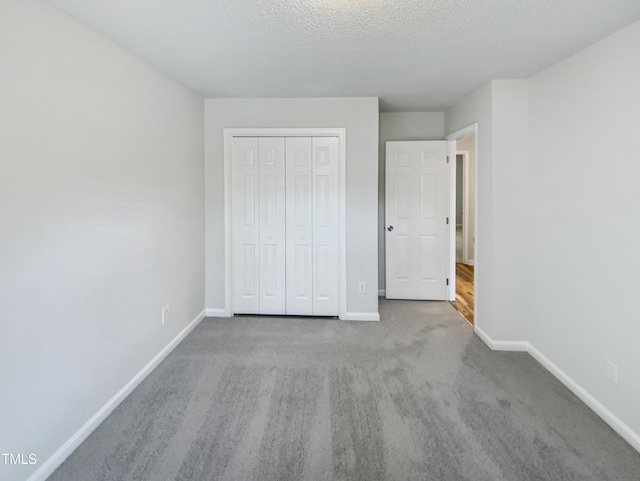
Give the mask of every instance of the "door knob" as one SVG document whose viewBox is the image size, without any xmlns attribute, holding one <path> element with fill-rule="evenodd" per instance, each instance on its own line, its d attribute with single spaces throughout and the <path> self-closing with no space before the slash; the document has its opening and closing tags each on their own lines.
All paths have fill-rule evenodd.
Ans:
<svg viewBox="0 0 640 481">
<path fill-rule="evenodd" d="M 390 226 L 387 226 L 387 230 L 391 232 L 392 230 L 393 232 L 394 228 L 392 225 L 388 225 Z"/>
</svg>

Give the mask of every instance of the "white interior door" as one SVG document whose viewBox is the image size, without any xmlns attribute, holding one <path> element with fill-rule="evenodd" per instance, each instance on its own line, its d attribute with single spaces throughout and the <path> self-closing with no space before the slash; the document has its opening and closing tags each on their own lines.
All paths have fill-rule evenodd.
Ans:
<svg viewBox="0 0 640 481">
<path fill-rule="evenodd" d="M 286 139 L 286 235 L 287 239 L 286 260 L 286 275 L 287 283 L 286 306 L 286 313 L 290 315 L 313 315 L 313 290 L 312 286 L 313 272 L 313 225 L 312 186 L 313 182 L 312 169 L 312 139 L 308 137 L 294 137 Z"/>
<path fill-rule="evenodd" d="M 447 230 L 449 194 L 449 183 L 447 163 L 447 141 L 394 141 L 386 143 L 386 186 L 385 209 L 386 249 L 386 298 L 396 299 L 448 300 L 448 234 Z"/>
</svg>

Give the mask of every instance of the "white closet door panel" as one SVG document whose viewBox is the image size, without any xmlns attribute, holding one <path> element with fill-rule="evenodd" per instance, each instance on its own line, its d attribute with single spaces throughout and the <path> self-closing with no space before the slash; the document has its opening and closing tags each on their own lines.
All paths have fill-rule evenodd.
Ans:
<svg viewBox="0 0 640 481">
<path fill-rule="evenodd" d="M 313 315 L 313 285 L 312 280 L 313 270 L 312 171 L 312 138 L 286 138 L 286 281 L 287 285 L 286 302 L 286 314 L 293 315 Z"/>
<path fill-rule="evenodd" d="M 259 188 L 259 143 L 258 138 L 237 138 L 232 139 L 231 153 L 232 203 L 233 255 L 233 285 L 234 313 L 260 314 L 260 290 L 259 283 L 260 261 Z"/>
<path fill-rule="evenodd" d="M 285 268 L 286 264 L 285 193 L 285 138 L 259 138 L 259 172 L 260 184 L 259 188 L 260 210 L 260 285 L 260 314 L 285 314 L 286 290 Z"/>
<path fill-rule="evenodd" d="M 312 139 L 313 193 L 313 315 L 324 316 L 333 316 L 338 315 L 338 278 L 339 232 L 338 228 L 339 208 L 338 173 L 338 139 L 334 137 L 317 137 Z"/>
</svg>

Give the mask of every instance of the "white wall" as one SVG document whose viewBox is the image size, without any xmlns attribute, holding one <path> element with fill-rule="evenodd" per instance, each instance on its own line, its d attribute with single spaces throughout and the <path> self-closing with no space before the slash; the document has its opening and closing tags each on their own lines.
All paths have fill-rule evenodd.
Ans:
<svg viewBox="0 0 640 481">
<path fill-rule="evenodd" d="M 529 261 L 528 248 L 530 227 L 528 220 L 529 159 L 528 154 L 528 85 L 526 80 L 493 80 L 492 85 L 493 92 L 492 105 L 492 223 L 492 305 L 492 330 L 490 335 L 495 339 L 501 339 L 521 341 L 526 339 L 526 323 L 521 313 L 521 299 L 527 295 L 523 282 L 513 281 L 517 279 L 526 279 L 528 275 L 527 268 Z M 484 262 L 480 254 L 480 262 Z"/>
<path fill-rule="evenodd" d="M 319 99 L 207 99 L 205 104 L 206 196 L 206 304 L 208 309 L 224 309 L 224 181 L 223 128 L 262 127 L 269 128 L 322 127 L 346 128 L 346 180 L 347 298 L 347 312 L 352 313 L 378 314 L 377 288 L 378 284 L 377 258 L 378 254 L 377 237 L 378 220 L 376 207 L 378 195 L 378 98 L 323 98 Z M 366 282 L 367 288 L 366 294 L 357 293 L 360 280 Z"/>
<path fill-rule="evenodd" d="M 527 316 L 529 339 L 536 348 L 636 433 L 636 450 L 640 445 L 640 320 L 636 302 L 640 284 L 637 268 L 640 264 L 640 252 L 637 247 L 640 237 L 640 55 L 640 21 L 601 41 L 530 79 L 530 176 L 531 204 L 529 253 L 530 261 L 525 309 L 521 313 Z M 616 386 L 605 378 L 605 362 L 607 358 L 619 364 L 620 381 Z"/>
<path fill-rule="evenodd" d="M 500 80 L 489 83 L 463 100 L 445 114 L 447 134 L 478 121 L 478 234 L 476 267 L 477 327 L 494 348 L 528 350 L 630 442 L 640 451 L 640 360 L 638 348 L 640 329 L 634 295 L 640 288 L 640 280 L 634 269 L 640 262 L 636 239 L 640 238 L 640 163 L 637 156 L 640 149 L 640 57 L 636 54 L 640 39 L 640 21 L 603 40 L 527 80 Z M 606 359 L 617 363 L 621 377 L 617 386 L 606 379 Z"/>
<path fill-rule="evenodd" d="M 0 444 L 3 453 L 36 453 L 36 466 L 9 466 L 0 463 L 1 480 L 23 480 L 39 467 L 204 309 L 203 100 L 43 1 L 4 0 L 0 4 L 0 306 L 0 411 L 1 415 Z M 171 319 L 168 325 L 161 326 L 161 307 L 171 305 Z"/>
<path fill-rule="evenodd" d="M 528 97 L 526 80 L 494 80 L 461 100 L 445 114 L 445 132 L 450 134 L 474 123 L 478 123 L 477 144 L 477 234 L 475 246 L 475 328 L 495 341 L 524 342 L 526 337 L 526 325 L 520 311 L 521 284 L 512 280 L 526 275 L 527 255 L 522 245 L 526 230 L 527 167 L 528 163 L 527 142 L 527 121 Z"/>
<path fill-rule="evenodd" d="M 475 270 L 474 301 L 474 318 L 476 327 L 492 331 L 492 301 L 494 296 L 492 286 L 492 260 L 493 256 L 492 241 L 492 225 L 493 221 L 492 202 L 492 145 L 493 141 L 492 132 L 492 108 L 493 90 L 490 82 L 462 99 L 452 108 L 445 112 L 445 134 L 450 134 L 476 123 L 478 124 L 477 141 L 477 178 L 476 183 L 478 190 L 476 197 L 478 203 L 477 208 L 477 234 L 475 246 L 477 255 L 474 260 Z"/>
<path fill-rule="evenodd" d="M 379 251 L 378 255 L 379 289 L 385 289 L 385 238 L 385 156 L 385 142 L 390 141 L 413 140 L 442 140 L 444 135 L 444 112 L 407 112 L 405 113 L 380 113 L 379 120 L 379 173 L 378 196 L 378 241 Z"/>
</svg>

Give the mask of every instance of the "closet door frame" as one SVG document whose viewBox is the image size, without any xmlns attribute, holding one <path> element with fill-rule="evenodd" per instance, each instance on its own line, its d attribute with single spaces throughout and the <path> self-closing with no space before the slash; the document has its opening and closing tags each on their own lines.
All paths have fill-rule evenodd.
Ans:
<svg viewBox="0 0 640 481">
<path fill-rule="evenodd" d="M 224 204 L 225 220 L 224 224 L 225 246 L 225 316 L 230 317 L 234 314 L 233 297 L 233 234 L 231 212 L 232 199 L 231 158 L 231 146 L 233 137 L 338 137 L 338 169 L 339 213 L 338 225 L 339 235 L 338 272 L 339 285 L 338 290 L 338 302 L 339 310 L 338 314 L 340 319 L 347 319 L 346 278 L 346 162 L 346 128 L 224 128 L 223 132 L 224 146 Z"/>
</svg>

